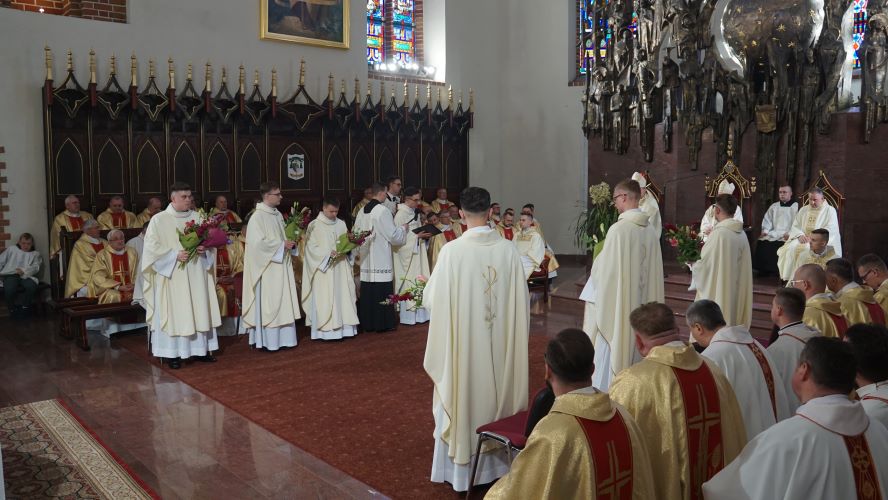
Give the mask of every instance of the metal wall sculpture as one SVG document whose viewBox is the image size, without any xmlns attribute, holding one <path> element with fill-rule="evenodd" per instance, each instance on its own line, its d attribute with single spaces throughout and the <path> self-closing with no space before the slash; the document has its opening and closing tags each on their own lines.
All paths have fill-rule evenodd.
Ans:
<svg viewBox="0 0 888 500">
<path fill-rule="evenodd" d="M 851 105 L 850 82 L 852 65 L 850 8 L 846 0 L 791 0 L 787 3 L 758 0 L 633 0 L 585 0 L 582 42 L 589 50 L 583 129 L 587 136 L 600 135 L 603 148 L 624 155 L 630 143 L 630 130 L 635 128 L 644 158 L 651 162 L 655 153 L 655 125 L 662 124 L 662 149 L 671 151 L 674 121 L 684 130 L 691 168 L 696 169 L 704 130 L 711 129 L 717 152 L 717 165 L 725 164 L 730 141 L 738 158 L 744 133 L 756 133 L 756 170 L 764 191 L 769 193 L 774 182 L 779 140 L 785 140 L 786 180 L 794 184 L 798 175 L 805 186 L 810 182 L 814 134 L 828 132 L 831 114 Z M 888 120 L 885 78 L 888 67 L 888 1 L 869 2 L 870 18 L 867 36 L 861 49 L 864 80 L 863 102 L 867 113 L 865 139 L 878 122 Z"/>
<path fill-rule="evenodd" d="M 198 204 L 211 205 L 217 195 L 228 195 L 230 207 L 243 215 L 259 196 L 259 184 L 268 178 L 280 182 L 287 206 L 298 200 L 303 206 L 317 206 L 325 195 L 338 197 L 344 216 L 372 182 L 397 174 L 402 176 L 404 184 L 422 187 L 428 199 L 440 185 L 458 191 L 467 185 L 469 133 L 473 123 L 473 93 L 464 107 L 461 93 L 455 103 L 452 88 L 443 99 L 439 88 L 434 99 L 431 86 L 427 86 L 423 105 L 418 85 L 413 88 L 412 100 L 405 81 L 402 96 L 386 95 L 385 83 L 380 81 L 378 98 L 372 95 L 369 82 L 364 95 L 356 78 L 352 98 L 348 98 L 344 79 L 336 95 L 333 75 L 329 76 L 327 97 L 318 104 L 305 89 L 305 63 L 301 63 L 298 87 L 293 97 L 279 101 L 277 74 L 272 70 L 270 91 L 262 91 L 257 70 L 249 90 L 244 68 L 240 66 L 236 90 L 232 95 L 224 67 L 218 88 L 213 86 L 211 65 L 206 64 L 205 85 L 198 91 L 189 64 L 184 89 L 176 89 L 173 60 L 169 60 L 167 90 L 159 90 L 153 60 L 149 64 L 148 85 L 139 89 L 135 54 L 131 59 L 129 88 L 121 88 L 113 56 L 106 85 L 98 87 L 94 52 L 90 54 L 90 78 L 85 89 L 76 79 L 70 50 L 67 56 L 66 77 L 60 85 L 54 86 L 51 51 L 46 48 L 46 79 L 43 90 L 48 212 L 50 218 L 64 208 L 64 198 L 71 193 L 80 196 L 83 209 L 97 213 L 105 209 L 111 196 L 123 195 L 136 213 L 145 207 L 151 196 L 165 197 L 167 186 L 177 180 L 191 184 Z"/>
</svg>

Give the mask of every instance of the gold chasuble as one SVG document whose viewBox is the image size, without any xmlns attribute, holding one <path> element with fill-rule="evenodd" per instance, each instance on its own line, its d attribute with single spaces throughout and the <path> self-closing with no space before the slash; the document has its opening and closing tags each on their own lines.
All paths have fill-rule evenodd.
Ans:
<svg viewBox="0 0 888 500">
<path fill-rule="evenodd" d="M 876 301 L 882 308 L 885 314 L 886 324 L 888 324 L 888 279 L 882 283 L 874 293 L 874 298 Z"/>
<path fill-rule="evenodd" d="M 242 220 L 237 213 L 231 210 L 226 210 L 225 215 L 225 222 L 232 224 L 235 223 L 242 223 Z M 210 215 L 214 215 L 221 212 L 215 207 L 211 210 Z"/>
<path fill-rule="evenodd" d="M 65 282 L 65 297 L 71 297 L 78 293 L 80 289 L 88 285 L 91 278 L 91 272 L 97 253 L 103 250 L 107 247 L 107 242 L 103 239 L 93 239 L 84 233 L 74 245 L 68 264 Z"/>
<path fill-rule="evenodd" d="M 746 433 L 738 402 L 728 380 L 714 363 L 706 360 L 691 347 L 679 341 L 652 348 L 644 360 L 618 374 L 610 388 L 610 397 L 617 403 L 623 406 L 632 414 L 645 437 L 657 492 L 653 498 L 660 500 L 685 500 L 702 499 L 702 485 L 738 455 L 746 443 Z"/>
<path fill-rule="evenodd" d="M 457 226 L 456 227 L 452 226 L 439 226 L 443 233 L 433 236 L 430 240 L 429 256 L 430 262 L 430 268 L 433 270 L 439 254 L 444 245 L 458 238 L 462 233 L 461 229 Z"/>
<path fill-rule="evenodd" d="M 127 247 L 118 254 L 109 246 L 98 253 L 92 267 L 90 281 L 88 285 L 89 296 L 98 298 L 99 304 L 130 302 L 133 295 L 133 291 L 120 291 L 116 288 L 122 285 L 133 285 L 136 280 L 139 256 L 135 249 Z"/>
<path fill-rule="evenodd" d="M 147 208 L 146 208 L 136 216 L 135 227 L 145 227 L 148 223 L 153 215 L 149 212 Z"/>
<path fill-rule="evenodd" d="M 848 327 L 848 322 L 843 313 L 842 308 L 840 303 L 834 300 L 830 294 L 824 293 L 813 296 L 806 301 L 806 306 L 803 318 L 804 323 L 820 331 L 823 336 L 830 337 L 843 338 Z"/>
<path fill-rule="evenodd" d="M 118 229 L 137 228 L 142 227 L 137 222 L 136 215 L 129 211 L 125 211 L 118 213 L 111 212 L 110 209 L 102 213 L 97 217 L 97 221 L 104 230 Z"/>
<path fill-rule="evenodd" d="M 439 214 L 441 212 L 445 210 L 449 210 L 449 209 L 452 204 L 449 200 L 436 199 L 431 202 L 430 206 L 435 214 Z"/>
<path fill-rule="evenodd" d="M 219 304 L 221 317 L 240 317 L 240 311 L 237 306 L 237 287 L 235 283 L 236 276 L 243 273 L 243 247 L 240 242 L 236 241 L 225 246 L 217 249 L 216 254 L 215 274 L 216 278 L 216 293 Z"/>
<path fill-rule="evenodd" d="M 752 319 L 753 287 L 751 253 L 748 240 L 743 230 L 743 223 L 733 219 L 726 219 L 716 224 L 702 250 L 700 259 L 693 266 L 693 287 L 697 292 L 695 300 L 707 299 L 716 302 L 723 311 L 727 326 L 741 325 L 748 329 Z"/>
<path fill-rule="evenodd" d="M 80 231 L 85 221 L 93 218 L 91 214 L 87 212 L 81 211 L 76 215 L 69 214 L 67 211 L 63 211 L 54 218 L 50 232 L 50 253 L 51 257 L 56 255 L 61 249 L 60 244 L 60 232 L 63 227 L 69 232 Z"/>
<path fill-rule="evenodd" d="M 511 499 L 624 499 L 646 500 L 656 498 L 654 483 L 647 450 L 642 432 L 626 409 L 612 403 L 607 393 L 590 393 L 580 390 L 559 396 L 548 414 L 535 427 L 524 448 L 514 461 L 508 474 L 495 483 L 484 498 L 488 500 Z"/>
<path fill-rule="evenodd" d="M 851 283 L 841 290 L 836 292 L 836 297 L 841 306 L 841 310 L 847 321 L 849 327 L 856 324 L 877 323 L 875 324 L 885 325 L 885 317 L 884 312 L 876 301 L 874 293 L 871 289 L 863 287 L 855 283 Z"/>
<path fill-rule="evenodd" d="M 502 224 L 497 224 L 496 229 L 503 238 L 511 241 L 514 240 L 516 231 L 514 226 L 508 227 L 503 226 Z"/>
</svg>

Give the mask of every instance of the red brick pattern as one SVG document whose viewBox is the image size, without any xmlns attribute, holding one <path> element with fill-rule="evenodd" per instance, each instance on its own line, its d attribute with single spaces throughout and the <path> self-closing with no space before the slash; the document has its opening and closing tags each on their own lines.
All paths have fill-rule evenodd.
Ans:
<svg viewBox="0 0 888 500">
<path fill-rule="evenodd" d="M 127 13 L 126 0 L 0 0 L 0 6 L 38 13 L 43 8 L 43 13 L 64 16 L 123 23 L 127 22 Z"/>
<path fill-rule="evenodd" d="M 9 240 L 10 242 L 11 236 L 8 232 L 9 220 L 7 216 L 9 209 L 8 205 L 5 203 L 8 196 L 8 192 L 5 186 L 7 182 L 7 177 L 5 176 L 6 166 L 5 162 L 0 161 L 0 252 L 4 251 Z M 0 155 L 4 154 L 6 149 L 0 145 Z"/>
</svg>

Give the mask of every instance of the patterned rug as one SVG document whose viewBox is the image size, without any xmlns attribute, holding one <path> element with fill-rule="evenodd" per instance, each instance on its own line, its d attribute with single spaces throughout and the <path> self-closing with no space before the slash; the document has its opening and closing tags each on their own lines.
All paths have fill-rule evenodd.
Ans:
<svg viewBox="0 0 888 500">
<path fill-rule="evenodd" d="M 60 400 L 48 400 L 0 409 L 0 445 L 2 449 L 4 487 L 8 498 L 121 499 L 154 499 L 161 498 L 131 472 L 114 454 L 107 449 Z"/>
</svg>

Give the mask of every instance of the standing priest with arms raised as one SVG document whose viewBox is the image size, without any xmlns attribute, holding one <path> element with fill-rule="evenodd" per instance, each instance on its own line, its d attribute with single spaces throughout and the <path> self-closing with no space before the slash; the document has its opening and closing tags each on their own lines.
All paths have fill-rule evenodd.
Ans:
<svg viewBox="0 0 888 500">
<path fill-rule="evenodd" d="M 182 359 L 194 357 L 202 361 L 216 361 L 210 352 L 219 348 L 216 330 L 222 323 L 215 291 L 213 266 L 215 262 L 215 252 L 198 246 L 196 257 L 191 259 L 180 243 L 178 233 L 185 230 L 186 224 L 190 222 L 198 223 L 198 215 L 191 210 L 192 198 L 190 186 L 184 183 L 177 182 L 170 187 L 170 203 L 165 210 L 155 215 L 147 229 L 140 265 L 143 276 L 143 297 L 147 323 L 149 328 L 152 353 L 156 356 L 168 358 L 171 368 L 180 368 Z"/>
<path fill-rule="evenodd" d="M 484 188 L 468 187 L 460 195 L 461 212 L 468 229 L 462 236 L 443 247 L 424 292 L 424 303 L 431 313 L 426 351 L 423 365 L 433 384 L 434 448 L 431 481 L 450 483 L 455 491 L 467 491 L 478 440 L 475 430 L 478 426 L 512 415 L 526 408 L 528 399 L 529 294 L 520 258 L 515 247 L 487 225 L 490 209 L 490 195 Z M 505 450 L 501 448 L 480 455 L 476 484 L 487 483 L 505 474 L 510 469 Z"/>
</svg>

